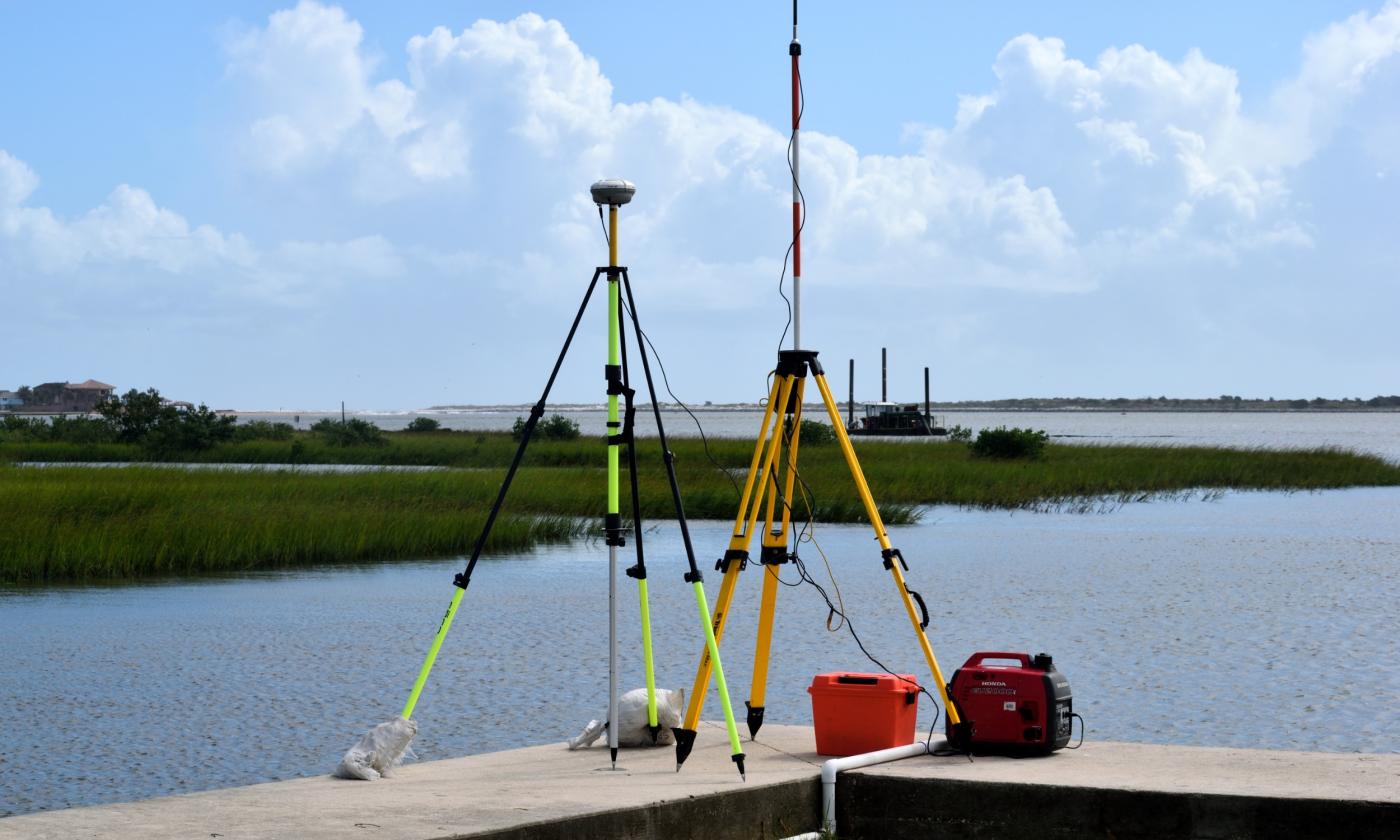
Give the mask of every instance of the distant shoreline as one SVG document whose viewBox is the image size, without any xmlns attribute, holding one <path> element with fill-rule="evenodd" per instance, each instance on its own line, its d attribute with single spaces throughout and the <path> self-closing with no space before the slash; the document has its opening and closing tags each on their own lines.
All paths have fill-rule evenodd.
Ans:
<svg viewBox="0 0 1400 840">
<path fill-rule="evenodd" d="M 1282 407 L 1202 408 L 1151 407 L 1141 406 L 1117 408 L 1060 406 L 1056 407 L 1014 407 L 931 403 L 930 410 L 935 413 L 1082 413 L 1115 414 L 1130 413 L 1187 414 L 1333 414 L 1400 413 L 1400 407 L 1361 407 L 1292 408 Z M 433 406 L 415 409 L 347 409 L 347 415 L 404 415 L 450 413 L 528 413 L 533 404 L 512 405 L 465 405 Z M 271 410 L 254 409 L 221 409 L 220 413 L 267 415 L 274 416 L 315 415 L 339 415 L 340 409 Z M 754 403 L 740 404 L 686 405 L 694 413 L 733 413 L 762 411 L 764 406 Z M 607 410 L 604 403 L 586 404 L 548 404 L 548 410 L 555 412 L 582 412 Z M 664 411 L 682 411 L 680 404 L 664 401 L 659 405 Z M 822 404 L 804 404 L 804 413 L 824 410 Z M 651 407 L 649 402 L 639 402 L 638 407 Z M 866 403 L 857 401 L 856 408 L 860 408 Z"/>
<path fill-rule="evenodd" d="M 931 403 L 930 412 L 943 414 L 980 413 L 1032 414 L 1037 413 L 1092 414 L 1399 414 L 1400 407 L 1362 405 L 1354 407 L 1333 406 L 1300 408 L 1249 405 L 1238 407 L 1156 407 L 1141 405 L 1119 407 L 1077 406 L 1070 405 L 1017 407 L 966 403 L 948 404 Z M 405 416 L 453 413 L 483 414 L 500 413 L 528 413 L 533 404 L 447 405 L 410 409 L 345 409 L 346 416 Z M 339 415 L 342 409 L 246 409 L 218 408 L 215 413 L 223 415 L 252 415 L 282 417 Z M 762 411 L 764 406 L 754 403 L 735 404 L 685 405 L 689 410 L 698 413 L 737 413 Z M 95 412 L 28 411 L 20 410 L 0 410 L 0 417 L 93 416 Z M 607 410 L 604 403 L 548 404 L 550 412 L 586 412 Z M 804 403 L 804 413 L 825 411 L 820 403 Z M 659 406 L 665 411 L 681 411 L 681 404 L 663 401 Z M 638 408 L 650 408 L 650 402 L 638 402 Z M 868 403 L 857 400 L 857 410 Z M 901 405 L 923 405 L 915 402 L 902 402 Z M 847 403 L 839 402 L 843 412 Z"/>
</svg>

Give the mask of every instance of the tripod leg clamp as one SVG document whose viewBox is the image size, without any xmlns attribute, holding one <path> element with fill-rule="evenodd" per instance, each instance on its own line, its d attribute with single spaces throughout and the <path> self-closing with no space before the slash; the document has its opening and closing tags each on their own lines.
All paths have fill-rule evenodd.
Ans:
<svg viewBox="0 0 1400 840">
<path fill-rule="evenodd" d="M 788 563 L 792 556 L 788 554 L 786 545 L 775 545 L 773 546 L 763 546 L 761 550 L 760 559 L 760 564 L 765 566 L 772 565 L 780 565 Z"/>
<path fill-rule="evenodd" d="M 892 548 L 881 551 L 884 559 L 883 566 L 886 570 L 892 569 L 894 561 L 898 560 L 904 571 L 908 571 L 909 568 L 899 549 Z"/>
<path fill-rule="evenodd" d="M 607 436 L 606 441 L 607 445 L 631 444 L 634 439 L 634 428 L 636 411 L 634 399 L 635 395 L 634 389 L 624 387 L 620 393 L 625 397 L 625 405 L 624 416 L 618 432 Z M 610 422 L 608 425 L 610 429 L 618 429 L 618 425 Z"/>
<path fill-rule="evenodd" d="M 725 552 L 723 557 L 716 562 L 715 569 L 723 574 L 727 574 L 730 568 L 731 563 L 737 560 L 740 564 L 739 571 L 743 571 L 748 566 L 749 553 L 747 550 L 739 549 L 730 549 Z"/>
<path fill-rule="evenodd" d="M 620 513 L 608 513 L 605 517 L 605 544 L 609 546 L 621 546 L 625 545 Z"/>
<path fill-rule="evenodd" d="M 609 364 L 605 366 L 605 378 L 608 384 L 607 395 L 614 396 L 621 395 L 625 392 L 625 387 L 622 380 L 622 372 L 621 365 Z"/>
</svg>

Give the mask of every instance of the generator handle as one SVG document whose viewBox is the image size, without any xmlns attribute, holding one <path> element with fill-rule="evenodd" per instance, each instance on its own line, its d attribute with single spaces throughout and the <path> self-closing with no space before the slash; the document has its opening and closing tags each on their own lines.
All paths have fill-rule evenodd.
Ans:
<svg viewBox="0 0 1400 840">
<path fill-rule="evenodd" d="M 988 659 L 1005 659 L 1019 661 L 1022 667 L 1030 668 L 1032 663 L 1030 654 L 1021 652 L 977 652 L 968 659 L 964 667 L 973 667 L 980 666 Z"/>
</svg>

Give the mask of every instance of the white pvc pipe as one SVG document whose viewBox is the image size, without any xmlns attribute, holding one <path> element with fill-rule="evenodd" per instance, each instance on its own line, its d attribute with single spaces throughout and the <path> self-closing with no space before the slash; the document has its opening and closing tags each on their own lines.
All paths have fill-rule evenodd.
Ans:
<svg viewBox="0 0 1400 840">
<path fill-rule="evenodd" d="M 836 829 L 836 798 L 835 793 L 837 773 L 843 770 L 855 769 L 928 754 L 929 748 L 925 741 L 909 745 L 849 756 L 831 759 L 823 763 L 821 772 L 822 794 L 822 827 L 833 834 Z M 821 832 L 809 832 L 789 837 L 784 840 L 819 840 Z"/>
</svg>

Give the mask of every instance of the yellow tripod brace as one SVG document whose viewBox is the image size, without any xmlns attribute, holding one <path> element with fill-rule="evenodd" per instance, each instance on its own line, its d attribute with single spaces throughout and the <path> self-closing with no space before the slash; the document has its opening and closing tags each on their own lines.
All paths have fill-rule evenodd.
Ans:
<svg viewBox="0 0 1400 840">
<path fill-rule="evenodd" d="M 816 384 L 859 497 L 879 543 L 885 568 L 890 572 L 941 698 L 950 724 L 958 726 L 962 720 L 948 697 L 946 683 L 927 636 L 928 614 L 921 598 L 908 587 L 904 575 L 908 568 L 899 550 L 893 547 L 815 351 L 789 349 L 781 352 L 741 497 L 728 549 L 715 567 L 724 574 L 712 616 L 712 630 L 717 643 L 721 640 L 739 576 L 749 563 L 749 550 L 762 506 L 765 529 L 760 559 L 764 574 L 747 721 L 751 739 L 762 725 L 780 566 L 789 561 L 788 541 L 799 450 L 803 400 L 808 373 Z M 702 652 L 683 725 L 693 730 L 701 715 L 712 669 L 708 648 Z M 678 763 L 684 760 L 678 745 Z"/>
</svg>

